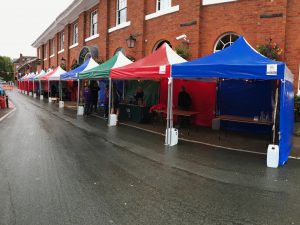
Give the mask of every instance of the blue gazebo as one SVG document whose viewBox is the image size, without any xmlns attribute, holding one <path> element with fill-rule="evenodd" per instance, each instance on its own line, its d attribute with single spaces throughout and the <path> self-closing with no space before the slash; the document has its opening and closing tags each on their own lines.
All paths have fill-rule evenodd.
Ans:
<svg viewBox="0 0 300 225">
<path fill-rule="evenodd" d="M 240 80 L 253 82 L 253 84 L 265 81 L 277 80 L 276 91 L 278 98 L 274 97 L 276 102 L 273 106 L 278 104 L 278 107 L 274 107 L 275 117 L 273 128 L 273 141 L 274 143 L 274 138 L 277 134 L 279 149 L 279 165 L 284 165 L 288 159 L 288 157 L 292 148 L 292 140 L 294 120 L 294 101 L 293 76 L 287 66 L 282 62 L 274 61 L 260 54 L 245 40 L 243 36 L 240 36 L 238 40 L 229 47 L 221 51 L 202 58 L 197 59 L 189 62 L 173 65 L 171 77 L 174 79 L 210 79 L 226 81 L 236 81 Z M 269 89 L 264 89 L 262 88 L 259 94 L 263 98 Z M 245 106 L 245 102 L 241 102 L 240 108 L 235 111 L 240 111 L 242 114 L 243 103 Z M 241 91 L 234 94 L 241 93 L 242 99 L 244 88 L 240 88 Z M 277 117 L 279 118 L 276 122 L 276 108 L 278 108 Z M 172 110 L 169 106 L 169 117 L 172 113 Z M 275 134 L 275 130 L 280 132 Z M 235 92 L 239 87 L 236 86 Z M 170 127 L 173 126 L 171 121 Z"/>
</svg>

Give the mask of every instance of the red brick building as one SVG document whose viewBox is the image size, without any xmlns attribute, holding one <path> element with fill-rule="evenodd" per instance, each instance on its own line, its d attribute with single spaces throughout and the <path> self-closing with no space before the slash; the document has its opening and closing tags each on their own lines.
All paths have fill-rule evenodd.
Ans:
<svg viewBox="0 0 300 225">
<path fill-rule="evenodd" d="M 282 61 L 286 62 L 295 75 L 295 87 L 298 87 L 298 79 L 300 59 L 300 37 L 298 33 L 300 29 L 300 1 L 294 0 L 194 0 L 100 0 L 76 0 L 63 12 L 32 45 L 37 48 L 37 57 L 43 61 L 38 69 L 46 69 L 63 64 L 69 69 L 76 63 L 81 63 L 87 55 L 91 55 L 100 62 L 108 59 L 118 50 L 124 51 L 127 56 L 134 59 L 139 59 L 155 50 L 162 42 L 166 41 L 174 48 L 180 45 L 188 46 L 191 54 L 190 60 L 210 54 L 227 46 L 236 39 L 236 35 L 242 35 L 255 47 L 260 44 L 265 44 L 269 37 L 283 49 Z M 128 47 L 126 41 L 131 35 L 136 41 L 133 48 Z"/>
</svg>

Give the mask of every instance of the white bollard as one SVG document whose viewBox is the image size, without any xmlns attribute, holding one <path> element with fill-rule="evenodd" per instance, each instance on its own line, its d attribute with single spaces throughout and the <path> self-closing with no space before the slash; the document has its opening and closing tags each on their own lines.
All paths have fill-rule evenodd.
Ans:
<svg viewBox="0 0 300 225">
<path fill-rule="evenodd" d="M 117 122 L 117 115 L 115 114 L 109 114 L 109 118 L 108 122 L 109 120 L 108 126 L 116 126 Z"/>
<path fill-rule="evenodd" d="M 64 101 L 59 101 L 59 108 L 64 108 Z"/>
<path fill-rule="evenodd" d="M 178 130 L 175 128 L 168 128 L 170 129 L 166 129 L 165 140 L 165 145 L 173 146 L 178 144 Z"/>
<path fill-rule="evenodd" d="M 37 96 L 37 94 L 35 92 L 33 96 L 35 99 Z"/>
<path fill-rule="evenodd" d="M 48 99 L 49 104 L 50 103 L 52 103 L 52 98 L 50 96 Z"/>
<path fill-rule="evenodd" d="M 273 168 L 277 168 L 279 164 L 279 146 L 277 145 L 269 144 L 267 152 L 267 167 Z"/>
<path fill-rule="evenodd" d="M 32 92 L 29 92 L 29 96 L 31 97 L 32 96 Z"/>
<path fill-rule="evenodd" d="M 40 100 L 43 100 L 43 97 L 45 96 L 41 95 L 40 96 Z"/>
<path fill-rule="evenodd" d="M 84 115 L 84 106 L 78 106 L 77 111 L 77 115 L 81 116 Z"/>
<path fill-rule="evenodd" d="M 29 92 L 25 91 L 25 95 L 29 94 L 27 93 Z"/>
</svg>

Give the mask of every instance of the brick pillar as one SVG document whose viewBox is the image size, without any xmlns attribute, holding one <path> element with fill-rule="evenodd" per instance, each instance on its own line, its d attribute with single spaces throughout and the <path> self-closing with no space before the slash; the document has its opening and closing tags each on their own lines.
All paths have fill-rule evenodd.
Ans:
<svg viewBox="0 0 300 225">
<path fill-rule="evenodd" d="M 98 31 L 100 36 L 99 39 L 98 46 L 99 48 L 98 57 L 104 60 L 104 61 L 108 60 L 109 56 L 109 52 L 108 47 L 109 47 L 108 36 L 109 16 L 110 16 L 109 13 L 110 1 L 108 0 L 101 0 L 98 9 Z"/>
<path fill-rule="evenodd" d="M 70 24 L 69 24 L 65 26 L 64 31 L 64 53 L 66 61 L 66 69 L 69 70 L 72 62 L 70 62 L 70 51 L 69 47 L 71 42 L 70 37 Z"/>
<path fill-rule="evenodd" d="M 78 46 L 80 50 L 83 46 L 85 46 L 86 30 L 86 12 L 84 12 L 79 15 L 78 24 L 79 31 L 78 44 L 79 44 Z"/>
</svg>

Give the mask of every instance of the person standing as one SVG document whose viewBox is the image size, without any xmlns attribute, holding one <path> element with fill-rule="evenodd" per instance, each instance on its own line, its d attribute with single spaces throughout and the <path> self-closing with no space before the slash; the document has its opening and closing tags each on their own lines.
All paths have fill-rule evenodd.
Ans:
<svg viewBox="0 0 300 225">
<path fill-rule="evenodd" d="M 134 96 L 136 103 L 139 105 L 143 104 L 144 96 L 144 92 L 142 88 L 143 87 L 138 87 L 138 88 L 135 95 Z"/>
<path fill-rule="evenodd" d="M 91 90 L 89 86 L 86 86 L 84 90 L 84 113 L 85 115 L 89 115 L 90 113 L 91 105 L 92 97 Z"/>
<path fill-rule="evenodd" d="M 105 110 L 104 117 L 106 118 L 108 117 L 109 105 L 109 85 L 106 85 L 105 91 L 105 95 L 104 98 L 105 96 L 104 102 Z"/>
<path fill-rule="evenodd" d="M 95 82 L 91 90 L 92 101 L 91 106 L 91 113 L 94 109 L 94 112 L 97 112 L 98 98 L 98 94 L 100 89 L 97 82 Z"/>
<path fill-rule="evenodd" d="M 111 112 L 112 114 L 116 114 L 117 116 L 118 119 L 119 111 L 119 104 L 121 97 L 121 92 L 119 91 L 115 85 L 113 85 L 112 92 L 112 108 Z"/>
<path fill-rule="evenodd" d="M 190 95 L 185 91 L 185 87 L 183 86 L 182 85 L 178 96 L 178 109 L 181 110 L 187 111 L 190 110 L 190 109 L 192 102 Z M 190 121 L 189 122 L 189 117 L 183 116 L 178 116 L 178 122 L 181 127 L 183 127 L 189 125 Z"/>
</svg>

